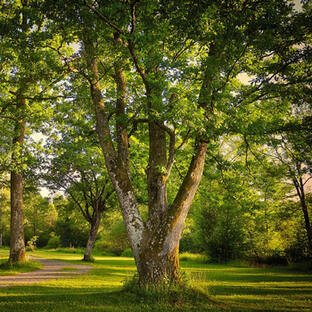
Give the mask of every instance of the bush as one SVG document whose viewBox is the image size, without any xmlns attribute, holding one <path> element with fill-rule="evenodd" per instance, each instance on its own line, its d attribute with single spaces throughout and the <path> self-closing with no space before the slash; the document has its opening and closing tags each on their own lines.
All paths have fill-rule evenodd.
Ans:
<svg viewBox="0 0 312 312">
<path fill-rule="evenodd" d="M 76 246 L 82 247 L 86 246 L 89 234 L 89 229 L 83 225 L 81 224 L 77 224 L 72 220 L 69 218 L 65 219 L 67 220 L 58 220 L 56 224 L 56 230 L 57 236 L 58 234 L 61 240 L 62 246 L 63 247 L 69 247 Z"/>
<path fill-rule="evenodd" d="M 73 247 L 69 248 L 56 248 L 55 252 L 56 250 L 56 252 L 67 253 L 82 254 L 84 254 L 84 252 L 85 250 L 82 248 L 76 248 Z"/>
<path fill-rule="evenodd" d="M 94 248 L 95 252 L 101 253 L 102 252 L 113 254 L 117 256 L 121 256 L 123 252 L 127 249 L 129 249 L 130 245 L 125 228 L 123 222 L 123 220 L 121 220 L 111 227 L 110 230 L 103 234 L 102 234 L 100 239 L 96 241 Z"/>
<path fill-rule="evenodd" d="M 61 241 L 60 236 L 55 235 L 52 231 L 50 239 L 49 238 L 48 243 L 46 247 L 49 249 L 50 249 L 54 248 L 53 249 L 61 247 Z"/>
<path fill-rule="evenodd" d="M 198 263 L 203 264 L 209 263 L 211 259 L 207 255 L 197 254 L 190 253 L 186 252 L 182 253 L 181 253 L 179 257 L 180 261 L 187 261 L 194 262 Z"/>
<path fill-rule="evenodd" d="M 207 205 L 202 207 L 196 216 L 198 225 L 198 238 L 201 243 L 201 246 L 212 261 L 217 262 L 226 262 L 230 260 L 238 259 L 243 257 L 248 249 L 246 232 L 244 230 L 244 220 L 240 214 L 240 210 L 229 201 L 224 200 L 220 206 Z"/>
<path fill-rule="evenodd" d="M 128 248 L 122 252 L 121 256 L 124 257 L 133 257 L 133 254 L 131 248 Z"/>
<path fill-rule="evenodd" d="M 36 249 L 36 245 L 38 238 L 38 236 L 34 236 L 27 242 L 26 251 L 34 251 Z"/>
<path fill-rule="evenodd" d="M 251 256 L 248 260 L 249 265 L 253 266 L 262 267 L 281 266 L 288 265 L 287 257 L 286 257 L 284 253 L 271 251 L 272 252 L 266 255 Z"/>
</svg>

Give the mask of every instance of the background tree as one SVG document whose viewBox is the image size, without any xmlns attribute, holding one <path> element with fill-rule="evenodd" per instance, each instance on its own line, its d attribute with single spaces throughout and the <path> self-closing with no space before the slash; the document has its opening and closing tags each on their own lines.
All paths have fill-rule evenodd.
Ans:
<svg viewBox="0 0 312 312">
<path fill-rule="evenodd" d="M 47 246 L 51 248 L 64 247 L 74 248 L 75 247 L 85 247 L 88 239 L 89 233 L 89 224 L 78 210 L 75 203 L 66 198 L 61 195 L 53 197 L 53 204 L 58 213 L 58 218 L 56 224 L 55 233 L 50 234 L 50 239 Z"/>
<path fill-rule="evenodd" d="M 30 130 L 39 126 L 49 115 L 50 108 L 44 106 L 45 96 L 49 93 L 50 87 L 60 79 L 60 74 L 56 72 L 57 64 L 53 55 L 45 47 L 43 43 L 49 36 L 44 30 L 44 25 L 41 14 L 38 14 L 29 8 L 26 1 L 14 1 L 1 4 L 0 25 L 1 47 L 0 55 L 1 61 L 1 73 L 0 77 L 1 87 L 0 117 L 5 124 L 4 131 L 0 137 L 5 137 L 7 154 L 11 157 L 3 156 L 8 164 L 6 170 L 10 172 L 11 219 L 10 230 L 10 262 L 25 261 L 25 256 L 23 202 L 23 171 L 27 166 L 27 151 L 25 143 L 25 135 L 29 134 Z"/>
<path fill-rule="evenodd" d="M 90 230 L 83 261 L 91 261 L 91 253 L 95 242 L 102 218 L 104 212 L 113 207 L 114 203 L 111 197 L 113 190 L 106 172 L 104 162 L 96 138 L 92 129 L 93 121 L 87 110 L 81 104 L 80 108 L 70 112 L 66 111 L 66 106 L 62 104 L 62 109 L 53 120 L 55 126 L 54 133 L 50 138 L 47 148 L 54 151 L 50 154 L 51 162 L 45 169 L 46 173 L 43 177 L 50 189 L 64 192 L 89 224 Z M 64 125 L 64 118 L 69 115 L 71 116 Z M 67 109 L 72 110 L 71 102 Z"/>
<path fill-rule="evenodd" d="M 37 237 L 36 243 L 36 247 L 43 247 L 47 245 L 50 233 L 55 231 L 58 214 L 53 204 L 49 200 L 48 198 L 43 198 L 38 191 L 28 191 L 24 196 L 25 202 L 24 200 L 25 205 L 24 209 L 25 219 L 25 224 L 24 228 L 25 232 L 25 239 L 26 243 L 34 237 Z"/>
<path fill-rule="evenodd" d="M 8 220 L 9 200 L 9 190 L 4 188 L 0 188 L 0 247 L 4 246 L 3 245 L 3 241 L 4 231 L 8 231 Z"/>
<path fill-rule="evenodd" d="M 304 219 L 305 228 L 307 237 L 309 254 L 311 258 L 312 252 L 312 232 L 310 216 L 310 212 L 308 207 L 307 194 L 307 189 L 310 184 L 309 182 L 312 178 L 311 173 L 311 145 L 309 141 L 311 126 L 310 118 L 303 118 L 300 121 L 299 131 L 298 130 L 289 131 L 270 138 L 270 143 L 274 150 L 274 154 L 272 156 L 278 160 L 284 168 L 286 182 L 292 181 L 297 197 L 299 201 Z"/>
</svg>

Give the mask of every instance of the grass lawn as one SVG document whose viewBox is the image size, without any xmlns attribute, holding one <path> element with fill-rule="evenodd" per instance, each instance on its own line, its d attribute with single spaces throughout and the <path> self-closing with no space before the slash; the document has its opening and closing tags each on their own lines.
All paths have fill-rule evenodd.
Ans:
<svg viewBox="0 0 312 312">
<path fill-rule="evenodd" d="M 38 262 L 34 261 L 30 261 L 26 263 L 21 264 L 17 264 L 12 267 L 10 266 L 9 265 L 7 261 L 9 252 L 8 249 L 1 249 L 0 252 L 0 276 L 12 275 L 20 273 L 27 272 L 39 269 L 43 266 Z"/>
<path fill-rule="evenodd" d="M 134 261 L 130 258 L 110 257 L 95 257 L 96 261 L 87 275 L 77 276 L 71 278 L 47 282 L 32 286 L 17 286 L 6 288 L 0 288 L 0 312 L 39 311 L 37 312 L 49 311 L 62 312 L 73 311 L 77 312 L 116 311 L 138 312 L 143 311 L 244 311 L 299 311 L 312 312 L 312 274 L 298 272 L 284 268 L 264 269 L 225 265 L 200 264 L 190 260 L 181 262 L 182 268 L 191 283 L 208 290 L 211 301 L 203 300 L 194 305 L 189 302 L 183 305 L 175 303 L 166 304 L 148 297 L 140 297 L 128 292 L 121 292 L 123 282 L 131 277 L 135 271 Z M 31 254 L 35 256 L 81 263 L 82 255 L 49 251 L 36 251 Z"/>
</svg>

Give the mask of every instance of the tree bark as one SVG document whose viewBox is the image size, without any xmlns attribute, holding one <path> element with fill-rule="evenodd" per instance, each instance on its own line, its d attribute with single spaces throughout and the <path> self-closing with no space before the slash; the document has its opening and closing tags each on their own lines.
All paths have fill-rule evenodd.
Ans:
<svg viewBox="0 0 312 312">
<path fill-rule="evenodd" d="M 138 205 L 128 172 L 123 160 L 118 156 L 113 145 L 109 126 L 109 122 L 103 98 L 100 87 L 97 60 L 93 53 L 93 46 L 91 42 L 86 39 L 84 42 L 86 54 L 88 58 L 88 68 L 90 75 L 93 79 L 89 81 L 92 100 L 94 106 L 96 121 L 96 130 L 103 153 L 107 169 L 111 180 L 117 195 L 122 212 L 124 221 L 134 257 L 139 270 L 139 253 L 144 226 L 142 218 L 139 212 Z"/>
<path fill-rule="evenodd" d="M 166 280 L 173 282 L 180 282 L 181 278 L 179 270 L 179 256 L 178 258 L 179 243 L 186 218 L 201 179 L 204 167 L 206 152 L 208 143 L 197 140 L 193 156 L 187 173 L 172 205 L 168 208 L 161 221 L 160 225 L 156 228 L 148 222 L 142 240 L 142 246 L 140 252 L 141 271 L 139 271 L 139 280 L 141 285 L 154 284 Z"/>
<path fill-rule="evenodd" d="M 23 202 L 23 179 L 22 172 L 18 168 L 11 171 L 10 186 L 11 217 L 10 222 L 10 251 L 9 262 L 14 263 L 21 261 L 26 261 L 25 245 L 24 236 L 24 225 Z M 25 128 L 26 124 L 24 119 L 20 119 L 22 120 L 17 121 L 15 127 L 15 136 L 13 139 L 13 144 L 23 145 L 24 141 Z M 21 108 L 25 105 L 25 99 L 20 95 L 17 100 L 17 110 Z M 17 160 L 13 153 L 12 162 L 15 166 Z"/>
<path fill-rule="evenodd" d="M 305 196 L 304 184 L 302 178 L 297 179 L 295 177 L 293 180 L 297 193 L 300 200 L 301 207 L 303 214 L 305 223 L 305 227 L 307 235 L 308 241 L 308 251 L 309 257 L 311 257 L 312 259 L 312 236 L 311 225 Z"/>
<path fill-rule="evenodd" d="M 100 224 L 101 219 L 103 214 L 103 212 L 100 212 L 96 214 L 96 218 L 95 221 L 90 223 L 90 231 L 86 247 L 83 260 L 84 261 L 90 262 L 92 260 L 91 256 L 92 250 L 94 246 L 98 231 Z"/>
<path fill-rule="evenodd" d="M 4 246 L 3 245 L 3 230 L 2 217 L 3 213 L 1 207 L 0 209 L 0 247 Z"/>
<path fill-rule="evenodd" d="M 125 76 L 122 70 L 122 63 L 119 61 L 114 64 L 114 72 L 115 70 L 114 78 L 116 85 L 117 89 L 116 112 L 116 125 L 117 145 L 117 149 L 118 157 L 123 163 L 123 165 L 126 169 L 130 178 L 130 165 L 129 144 L 129 140 L 127 130 L 127 117 L 125 109 L 126 109 L 126 83 Z M 117 46 L 121 45 L 121 39 L 119 33 L 114 34 L 115 43 Z"/>
</svg>

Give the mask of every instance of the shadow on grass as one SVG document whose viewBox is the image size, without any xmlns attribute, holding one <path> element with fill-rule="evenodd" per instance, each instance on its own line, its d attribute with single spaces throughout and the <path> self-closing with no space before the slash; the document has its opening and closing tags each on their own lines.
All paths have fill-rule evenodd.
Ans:
<svg viewBox="0 0 312 312">
<path fill-rule="evenodd" d="M 312 312 L 312 275 L 291 271 L 284 268 L 264 269 L 240 267 L 233 267 L 222 265 L 205 265 L 194 267 L 190 266 L 185 262 L 183 266 L 195 283 L 202 284 L 210 290 L 213 300 L 226 304 L 226 309 L 204 300 L 195 305 L 189 303 L 183 304 L 170 304 L 162 302 L 148 302 L 144 297 L 140 297 L 132 293 L 121 291 L 122 282 L 132 276 L 136 269 L 133 260 L 118 258 L 101 258 L 96 260 L 88 274 L 70 279 L 60 280 L 34 286 L 18 286 L 0 289 L 0 312 L 26 312 L 30 311 L 43 312 L 80 312 L 115 311 L 122 312 L 177 311 L 181 312 L 228 311 L 261 312 L 259 311 L 290 312 L 298 311 L 307 312 Z M 84 264 L 81 260 L 66 259 L 71 263 Z"/>
<path fill-rule="evenodd" d="M 102 288 L 81 288 L 73 289 L 45 286 L 28 286 L 27 288 L 23 287 L 11 287 L 4 296 L 0 296 L 0 311 L 3 312 L 23 312 L 30 311 L 43 312 L 41 311 L 57 312 L 61 311 L 64 312 L 75 311 L 79 312 L 100 311 L 136 312 L 139 311 L 160 311 L 164 312 L 169 311 L 225 311 L 223 309 L 213 305 L 209 302 L 202 302 L 201 306 L 183 305 L 179 306 L 170 304 L 166 304 L 162 302 L 146 303 L 143 299 L 132 293 L 121 291 L 120 288 L 115 291 L 106 291 Z"/>
<path fill-rule="evenodd" d="M 287 270 L 286 268 L 261 269 L 247 268 L 237 268 L 216 270 L 214 269 L 195 269 L 185 267 L 187 272 L 194 276 L 198 275 L 201 276 L 205 275 L 207 280 L 216 280 L 226 282 L 256 283 L 267 282 L 283 283 L 284 282 L 289 283 L 294 282 L 298 283 L 303 282 L 312 282 L 312 274 L 305 273 L 301 272 Z"/>
<path fill-rule="evenodd" d="M 312 285 L 294 287 L 286 286 L 261 286 L 255 285 L 254 287 L 234 286 L 211 286 L 210 289 L 213 293 L 224 296 L 249 295 L 255 295 L 259 297 L 271 295 L 272 296 L 288 296 L 293 295 L 299 297 L 306 297 L 307 294 L 312 298 Z M 312 309 L 312 304 L 311 307 Z"/>
</svg>

